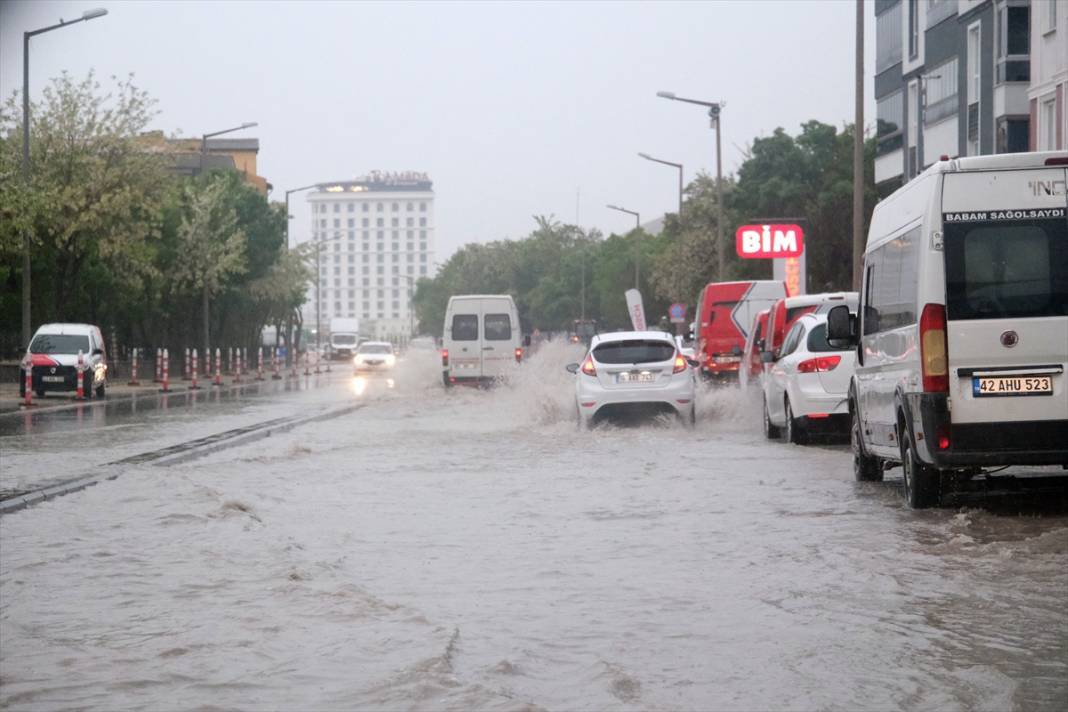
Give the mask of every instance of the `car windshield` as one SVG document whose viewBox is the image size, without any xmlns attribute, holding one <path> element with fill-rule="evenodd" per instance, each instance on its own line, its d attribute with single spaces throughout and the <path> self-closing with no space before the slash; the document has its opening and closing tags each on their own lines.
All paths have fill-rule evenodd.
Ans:
<svg viewBox="0 0 1068 712">
<path fill-rule="evenodd" d="M 89 355 L 90 338 L 86 335 L 52 334 L 39 334 L 33 340 L 30 346 L 30 352 L 40 354 L 75 354 L 81 351 L 84 355 Z"/>
<path fill-rule="evenodd" d="M 358 353 L 365 354 L 388 354 L 392 353 L 392 346 L 385 344 L 364 344 L 358 348 Z"/>
<path fill-rule="evenodd" d="M 852 348 L 838 348 L 831 346 L 828 342 L 826 334 L 826 323 L 821 323 L 811 328 L 808 334 L 806 346 L 808 351 L 817 353 L 822 352 L 843 351 L 850 351 Z"/>
<path fill-rule="evenodd" d="M 598 362 L 605 364 L 636 364 L 662 362 L 671 359 L 674 355 L 676 350 L 673 344 L 660 340 L 632 339 L 603 343 L 594 348 L 593 355 Z"/>
<path fill-rule="evenodd" d="M 356 343 L 358 338 L 356 335 L 348 334 L 338 334 L 331 337 L 331 339 L 333 344 L 338 345 L 352 345 Z"/>
</svg>

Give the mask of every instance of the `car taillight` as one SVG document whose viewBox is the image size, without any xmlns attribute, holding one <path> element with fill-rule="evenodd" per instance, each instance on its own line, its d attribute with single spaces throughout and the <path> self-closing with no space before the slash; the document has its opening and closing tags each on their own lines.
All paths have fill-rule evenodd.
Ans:
<svg viewBox="0 0 1068 712">
<path fill-rule="evenodd" d="M 828 372 L 837 367 L 841 360 L 841 356 L 836 355 L 825 356 L 808 359 L 799 363 L 797 369 L 799 373 Z"/>
<path fill-rule="evenodd" d="M 517 363 L 521 362 L 523 354 L 523 349 L 518 347 L 515 350 L 515 359 Z"/>
<path fill-rule="evenodd" d="M 596 377 L 596 369 L 592 357 L 592 355 L 588 355 L 582 364 L 581 368 L 581 372 L 589 376 Z"/>
<path fill-rule="evenodd" d="M 449 364 L 449 353 L 447 349 L 443 349 L 441 353 L 442 357 L 442 366 L 446 368 Z"/>
<path fill-rule="evenodd" d="M 674 361 L 673 374 L 677 374 L 683 372 L 687 369 L 688 365 L 686 360 L 681 354 L 677 354 Z"/>
<path fill-rule="evenodd" d="M 945 306 L 938 304 L 926 304 L 922 311 L 919 325 L 923 389 L 926 392 L 948 392 L 947 346 Z"/>
</svg>

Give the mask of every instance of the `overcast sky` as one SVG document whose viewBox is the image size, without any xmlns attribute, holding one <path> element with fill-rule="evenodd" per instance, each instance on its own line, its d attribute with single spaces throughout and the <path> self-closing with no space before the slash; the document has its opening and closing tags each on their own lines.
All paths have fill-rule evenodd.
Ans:
<svg viewBox="0 0 1068 712">
<path fill-rule="evenodd" d="M 854 7 L 853 0 L 738 0 L 718 2 L 460 3 L 47 1 L 23 2 L 0 2 L 0 88 L 5 98 L 22 85 L 21 33 L 104 6 L 109 15 L 31 39 L 31 95 L 64 69 L 79 78 L 94 68 L 101 78 L 129 74 L 160 103 L 154 128 L 191 137 L 254 120 L 259 127 L 232 136 L 260 138 L 259 170 L 281 200 L 284 189 L 365 174 L 372 169 L 425 171 L 435 183 L 439 260 L 467 242 L 523 236 L 534 227 L 532 215 L 544 214 L 609 232 L 630 229 L 632 218 L 603 207 L 609 202 L 641 212 L 643 223 L 676 208 L 676 170 L 638 159 L 639 150 L 684 165 L 687 182 L 700 170 L 715 171 L 714 137 L 702 108 L 656 98 L 657 90 L 723 102 L 724 172 L 734 171 L 747 144 L 781 126 L 795 134 L 803 120 L 816 119 L 838 125 L 853 121 Z M 866 12 L 866 124 L 872 124 L 873 15 L 870 0 Z M 294 196 L 292 236 L 306 240 L 310 215 L 302 197 Z"/>
</svg>

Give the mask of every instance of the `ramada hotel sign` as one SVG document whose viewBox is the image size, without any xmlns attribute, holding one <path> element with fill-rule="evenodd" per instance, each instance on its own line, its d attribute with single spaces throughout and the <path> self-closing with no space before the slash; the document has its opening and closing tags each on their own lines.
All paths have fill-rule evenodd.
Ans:
<svg viewBox="0 0 1068 712">
<path fill-rule="evenodd" d="M 795 224 L 756 224 L 740 226 L 736 232 L 736 251 L 739 257 L 747 259 L 774 259 L 773 270 L 776 279 L 785 280 L 788 295 L 793 296 L 803 293 L 805 284 L 804 236 L 802 228 Z"/>
</svg>

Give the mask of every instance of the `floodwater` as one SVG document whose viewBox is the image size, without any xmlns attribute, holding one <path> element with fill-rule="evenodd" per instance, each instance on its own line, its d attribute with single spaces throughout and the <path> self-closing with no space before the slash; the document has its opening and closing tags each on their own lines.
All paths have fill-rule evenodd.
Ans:
<svg viewBox="0 0 1068 712">
<path fill-rule="evenodd" d="M 121 478 L 0 518 L 0 707 L 35 710 L 61 707 L 177 709 L 592 709 L 691 710 L 818 709 L 1062 710 L 1068 703 L 1068 516 L 1058 507 L 959 507 L 916 512 L 905 510 L 895 478 L 881 484 L 853 483 L 848 453 L 841 447 L 800 447 L 764 441 L 752 405 L 727 390 L 705 395 L 696 431 L 668 421 L 580 432 L 573 422 L 567 347 L 545 347 L 514 385 L 494 391 L 442 390 L 433 357 L 399 366 L 392 388 L 381 378 L 338 383 L 347 398 L 366 399 L 366 409 L 179 466 L 130 466 Z"/>
</svg>

